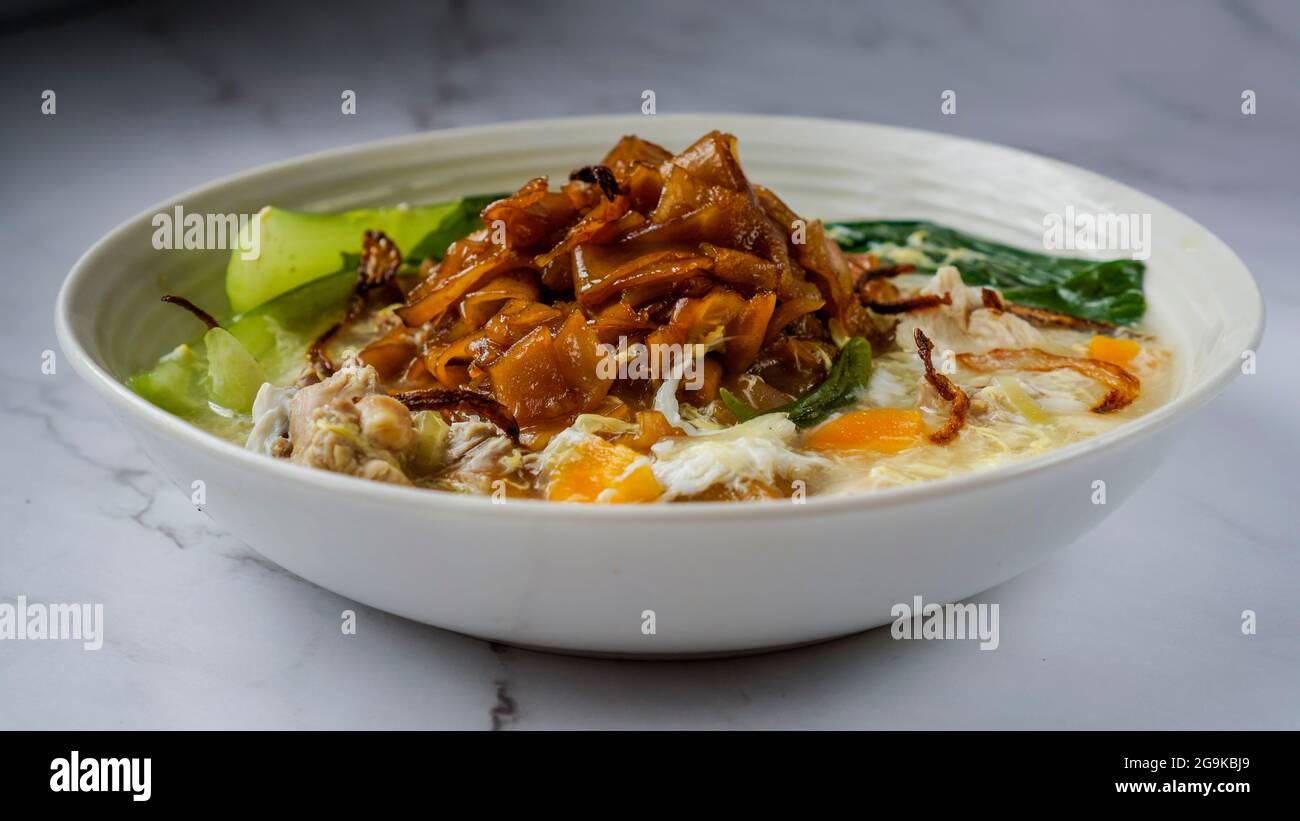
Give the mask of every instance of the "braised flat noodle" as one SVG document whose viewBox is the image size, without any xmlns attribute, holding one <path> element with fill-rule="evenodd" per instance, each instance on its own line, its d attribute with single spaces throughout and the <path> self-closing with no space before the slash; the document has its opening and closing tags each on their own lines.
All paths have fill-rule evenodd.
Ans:
<svg viewBox="0 0 1300 821">
<path fill-rule="evenodd" d="M 992 287 L 970 288 L 959 269 L 972 259 L 986 270 L 1000 258 L 966 250 L 924 272 L 906 261 L 906 244 L 847 254 L 821 220 L 802 217 L 743 172 L 734 136 L 712 131 L 678 154 L 634 136 L 623 137 L 600 162 L 577 169 L 555 189 L 540 176 L 482 209 L 476 229 L 450 243 L 440 258 L 410 259 L 381 225 L 365 229 L 346 306 L 332 323 L 321 316 L 296 375 L 272 378 L 255 353 L 243 382 L 265 382 L 248 409 L 226 415 L 248 447 L 275 457 L 377 480 L 461 492 L 593 502 L 631 502 L 759 499 L 890 486 L 973 470 L 1067 444 L 1151 409 L 1168 394 L 1172 356 L 1152 335 L 1121 325 L 1018 304 Z M 254 338 L 239 321 L 226 336 Z M 210 355 L 208 384 L 218 377 L 218 360 Z"/>
</svg>

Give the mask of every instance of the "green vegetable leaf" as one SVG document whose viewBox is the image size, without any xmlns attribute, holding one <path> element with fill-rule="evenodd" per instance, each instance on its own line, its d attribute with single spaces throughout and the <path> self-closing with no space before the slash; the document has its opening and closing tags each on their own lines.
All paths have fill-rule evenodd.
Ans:
<svg viewBox="0 0 1300 821">
<path fill-rule="evenodd" d="M 213 414 L 208 405 L 207 389 L 204 382 L 207 372 L 206 358 L 197 352 L 189 345 L 181 345 L 164 356 L 150 369 L 130 377 L 127 383 L 129 388 L 153 404 L 179 417 L 191 420 L 205 414 Z"/>
<path fill-rule="evenodd" d="M 972 286 L 988 285 L 999 289 L 1008 300 L 1089 320 L 1129 325 L 1142 319 L 1146 306 L 1143 290 L 1144 262 L 1128 259 L 1101 261 L 1054 256 L 1018 249 L 927 221 L 877 221 L 840 222 L 826 227 L 843 250 L 853 253 L 873 252 L 886 264 L 913 264 L 921 273 L 932 273 L 945 263 L 957 266 L 965 283 Z"/>
<path fill-rule="evenodd" d="M 747 405 L 727 389 L 722 389 L 721 396 L 725 406 L 742 422 L 767 413 L 786 413 L 798 427 L 810 427 L 822 421 L 834 411 L 853 403 L 869 381 L 872 369 L 872 356 L 870 343 L 863 337 L 853 337 L 845 344 L 826 379 L 818 387 L 802 398 L 782 406 L 759 412 Z"/>
<path fill-rule="evenodd" d="M 267 207 L 248 226 L 247 232 L 258 231 L 256 242 L 248 233 L 241 234 L 241 248 L 232 250 L 226 273 L 226 289 L 233 311 L 245 312 L 301 285 L 337 270 L 340 254 L 360 254 L 363 234 L 368 229 L 384 231 L 410 261 L 442 256 L 449 244 L 479 227 L 478 214 L 495 196 L 462 198 L 438 204 L 358 210 L 321 214 L 296 212 Z M 245 259 L 242 248 L 257 248 L 256 258 Z"/>
<path fill-rule="evenodd" d="M 261 366 L 231 332 L 221 327 L 214 327 L 205 333 L 204 340 L 208 362 L 208 389 L 210 397 L 220 406 L 242 413 L 248 413 L 265 378 Z"/>
<path fill-rule="evenodd" d="M 343 318 L 356 282 L 362 232 L 367 229 L 385 230 L 406 253 L 407 261 L 442 256 L 450 244 L 480 227 L 479 212 L 502 195 L 466 197 L 437 205 L 310 215 L 269 209 L 271 217 L 261 228 L 274 227 L 257 260 L 244 261 L 235 250 L 227 274 L 227 289 L 234 307 L 252 304 L 214 330 L 164 355 L 155 366 L 128 379 L 128 386 L 150 402 L 227 439 L 237 440 L 246 435 L 249 421 L 246 414 L 263 380 L 283 387 L 296 379 L 305 363 L 307 350 L 314 340 Z M 240 412 L 234 415 L 221 412 L 220 407 Z"/>
<path fill-rule="evenodd" d="M 741 423 L 748 421 L 760 415 L 760 412 L 751 407 L 733 393 L 728 388 L 720 388 L 720 395 L 724 405 L 737 419 Z"/>
<path fill-rule="evenodd" d="M 224 326 L 262 366 L 267 380 L 279 385 L 287 384 L 297 378 L 305 361 L 306 350 L 315 339 L 343 318 L 357 279 L 356 265 L 354 261 L 331 274 L 304 284 L 228 321 Z"/>
<path fill-rule="evenodd" d="M 482 210 L 491 203 L 510 195 L 506 194 L 497 194 L 462 198 L 456 202 L 458 207 L 448 214 L 440 225 L 431 231 L 412 248 L 404 252 L 407 260 L 418 263 L 427 258 L 441 259 L 451 243 L 464 237 L 483 226 L 480 217 Z"/>
<path fill-rule="evenodd" d="M 239 438 L 244 421 L 213 409 L 211 403 L 246 414 L 263 380 L 284 386 L 296 379 L 305 361 L 306 350 L 317 337 L 343 317 L 356 280 L 355 263 L 345 269 L 307 283 L 230 320 L 188 344 L 183 344 L 161 358 L 155 366 L 128 379 L 128 387 L 155 405 L 226 438 Z"/>
</svg>

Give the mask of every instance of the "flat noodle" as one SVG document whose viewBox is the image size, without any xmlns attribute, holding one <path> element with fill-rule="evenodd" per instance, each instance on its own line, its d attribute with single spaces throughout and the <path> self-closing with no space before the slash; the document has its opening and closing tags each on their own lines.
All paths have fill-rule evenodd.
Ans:
<svg viewBox="0 0 1300 821">
<path fill-rule="evenodd" d="M 805 315 L 821 309 L 826 304 L 822 298 L 801 298 L 785 301 L 778 306 L 770 320 L 765 334 L 764 345 L 769 344 L 776 340 L 782 330 L 797 319 Z"/>
<path fill-rule="evenodd" d="M 853 292 L 855 271 L 819 220 L 805 221 L 806 241 L 795 242 L 791 230 L 798 217 L 770 192 L 750 184 L 741 169 L 733 136 L 712 131 L 676 155 L 632 136 L 624 138 L 600 163 L 577 168 L 557 193 L 540 176 L 483 209 L 482 228 L 450 244 L 440 263 L 422 265 L 423 282 L 406 292 L 404 305 L 395 311 L 410 333 L 385 339 L 385 347 L 372 350 L 387 389 L 423 388 L 426 377 L 451 390 L 473 382 L 523 429 L 541 429 L 595 408 L 610 389 L 635 412 L 650 409 L 655 393 L 635 375 L 611 379 L 600 374 L 598 345 L 688 345 L 709 338 L 715 346 L 703 362 L 709 387 L 759 371 L 786 389 L 811 390 L 807 377 L 825 369 L 786 354 L 791 340 L 837 321 L 837 332 L 847 337 L 879 335 L 883 323 L 872 317 Z M 327 338 L 316 348 L 315 367 L 324 373 L 334 369 L 328 358 Z M 880 262 L 869 255 L 853 259 L 857 268 L 879 269 Z M 872 273 L 884 286 L 902 267 Z M 494 242 L 498 219 L 505 225 L 505 243 Z M 401 370 L 401 357 L 412 351 L 412 364 Z M 925 296 L 917 306 L 944 303 Z"/>
<path fill-rule="evenodd" d="M 934 345 L 918 326 L 915 331 L 914 338 L 925 369 L 925 378 L 941 398 L 952 403 L 951 413 L 944 427 L 929 436 L 930 441 L 936 444 L 946 444 L 954 439 L 964 425 L 969 407 L 969 400 L 964 391 L 934 369 L 931 355 Z"/>
<path fill-rule="evenodd" d="M 879 303 L 890 303 L 898 301 L 901 296 L 899 289 L 889 278 L 860 280 L 860 284 L 856 289 L 860 300 L 865 304 L 874 302 Z"/>
<path fill-rule="evenodd" d="M 1101 383 L 1108 391 L 1101 401 L 1090 410 L 1095 413 L 1102 414 L 1118 411 L 1131 404 L 1140 393 L 1140 381 L 1121 366 L 1096 359 L 1055 355 L 1036 348 L 1020 349 L 995 349 L 982 354 L 963 353 L 958 355 L 958 360 L 963 366 L 982 371 L 1006 370 L 1011 369 L 1039 372 L 1044 372 L 1061 368 L 1067 368 Z"/>
</svg>

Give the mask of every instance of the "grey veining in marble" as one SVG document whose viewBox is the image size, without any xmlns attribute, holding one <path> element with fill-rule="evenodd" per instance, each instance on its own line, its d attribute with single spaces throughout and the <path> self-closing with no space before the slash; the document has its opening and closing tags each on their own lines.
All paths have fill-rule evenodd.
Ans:
<svg viewBox="0 0 1300 821">
<path fill-rule="evenodd" d="M 215 5 L 129 4 L 99 11 L 78 5 L 6 19 L 0 28 L 3 290 L 0 306 L 0 600 L 103 602 L 107 641 L 94 653 L 73 642 L 0 641 L 0 727 L 544 728 L 549 727 L 1279 727 L 1300 728 L 1300 566 L 1296 532 L 1297 401 L 1300 397 L 1300 279 L 1295 274 L 1296 222 L 1300 205 L 1300 6 L 1288 2 L 1082 3 L 659 3 L 652 14 L 610 2 L 540 4 L 392 3 L 368 2 L 364 22 L 344 3 Z M 878 120 L 998 141 L 1074 162 L 1149 191 L 1209 226 L 1240 253 L 1263 286 L 1270 320 L 1257 375 L 1242 379 L 1190 423 L 1183 445 L 1142 492 L 1085 539 L 1038 568 L 980 598 L 1002 605 L 1002 648 L 987 654 L 964 642 L 894 642 L 886 630 L 790 652 L 728 661 L 649 663 L 578 660 L 493 646 L 356 606 L 276 568 L 224 533 L 165 482 L 66 363 L 44 376 L 41 352 L 57 348 L 50 319 L 57 286 L 78 255 L 115 224 L 161 198 L 220 176 L 307 151 L 432 128 L 566 114 L 637 111 L 642 89 L 655 89 L 659 112 L 729 110 Z M 358 116 L 339 117 L 339 91 L 358 91 Z M 357 608 L 358 635 L 341 635 L 340 611 Z M 958 91 L 957 116 L 939 114 L 942 90 Z M 40 115 L 42 90 L 57 90 L 57 115 Z M 1258 613 L 1258 634 L 1241 635 L 1242 610 Z M 1257 92 L 1257 114 L 1241 114 L 1242 90 Z"/>
</svg>

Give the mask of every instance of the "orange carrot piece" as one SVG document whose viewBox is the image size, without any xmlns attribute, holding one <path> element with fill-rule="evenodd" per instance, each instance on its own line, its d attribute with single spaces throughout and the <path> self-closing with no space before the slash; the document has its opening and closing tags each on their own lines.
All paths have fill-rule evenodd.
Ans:
<svg viewBox="0 0 1300 821">
<path fill-rule="evenodd" d="M 1133 340 L 1096 335 L 1092 337 L 1088 351 L 1089 358 L 1097 359 L 1119 365 L 1124 365 L 1131 361 L 1140 351 L 1140 345 Z"/>
<path fill-rule="evenodd" d="M 869 451 L 879 453 L 895 453 L 920 443 L 925 433 L 922 415 L 916 409 L 869 408 L 850 412 L 829 421 L 813 430 L 804 442 L 809 449 L 820 451 Z"/>
</svg>

